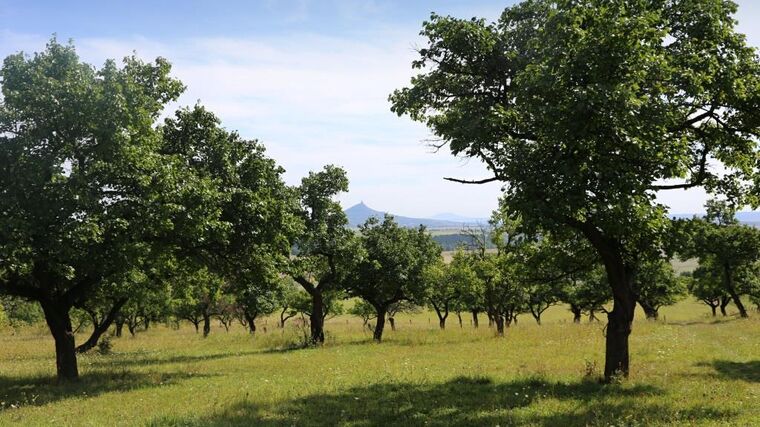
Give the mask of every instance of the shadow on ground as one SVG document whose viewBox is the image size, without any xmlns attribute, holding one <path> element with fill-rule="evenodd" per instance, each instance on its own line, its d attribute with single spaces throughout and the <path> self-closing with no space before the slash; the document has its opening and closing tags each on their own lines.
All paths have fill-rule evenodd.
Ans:
<svg viewBox="0 0 760 427">
<path fill-rule="evenodd" d="M 732 380 L 741 380 L 749 382 L 760 382 L 760 360 L 754 360 L 746 362 L 737 362 L 722 360 L 714 360 L 713 362 L 707 363 L 705 362 L 697 364 L 697 366 L 706 367 L 704 366 L 711 367 L 716 371 L 711 375 L 717 377 Z"/>
<path fill-rule="evenodd" d="M 689 408 L 671 408 L 665 402 L 654 404 L 649 402 L 663 393 L 660 389 L 649 386 L 602 385 L 592 382 L 564 383 L 530 379 L 495 384 L 490 379 L 460 377 L 445 383 L 433 384 L 381 384 L 352 388 L 338 394 L 317 394 L 269 406 L 240 401 L 215 414 L 193 418 L 162 417 L 151 421 L 150 426 L 224 426 L 339 425 L 381 426 L 392 425 L 507 425 L 526 424 L 552 426 L 618 425 L 622 421 L 626 424 L 646 425 L 657 422 L 671 422 L 677 424 L 692 424 L 700 421 L 729 420 L 735 413 L 704 406 Z M 519 411 L 539 401 L 548 399 L 546 407 L 539 410 Z M 560 400 L 560 405 L 556 404 L 553 399 Z"/>
<path fill-rule="evenodd" d="M 109 368 L 114 367 L 137 366 L 148 366 L 168 364 L 189 363 L 197 363 L 217 360 L 235 357 L 247 356 L 261 353 L 261 351 L 245 351 L 241 352 L 230 352 L 196 355 L 179 355 L 163 357 L 150 353 L 116 353 L 110 356 L 103 358 L 97 358 L 88 362 L 90 366 Z"/>
<path fill-rule="evenodd" d="M 183 380 L 209 376 L 205 375 L 178 372 L 172 373 L 137 373 L 124 370 L 118 372 L 95 372 L 82 375 L 79 381 L 70 383 L 58 383 L 55 377 L 0 377 L 0 411 L 27 406 L 39 406 L 49 403 L 76 397 L 94 397 L 105 393 L 171 385 Z"/>
</svg>

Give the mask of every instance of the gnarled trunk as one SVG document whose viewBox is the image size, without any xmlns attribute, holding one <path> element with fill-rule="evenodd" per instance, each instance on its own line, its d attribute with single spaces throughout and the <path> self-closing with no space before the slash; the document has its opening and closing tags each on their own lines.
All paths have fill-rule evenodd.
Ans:
<svg viewBox="0 0 760 427">
<path fill-rule="evenodd" d="M 579 323 L 581 322 L 582 310 L 579 306 L 572 304 L 570 306 L 570 311 L 572 312 L 573 316 L 573 322 L 575 323 Z"/>
<path fill-rule="evenodd" d="M 203 316 L 203 337 L 205 338 L 210 334 L 211 328 L 211 316 L 208 314 L 204 313 Z"/>
<path fill-rule="evenodd" d="M 246 320 L 246 323 L 248 327 L 250 335 L 254 335 L 256 331 L 255 319 L 258 317 L 248 312 L 244 312 L 244 316 Z"/>
<path fill-rule="evenodd" d="M 106 332 L 117 317 L 119 312 L 127 301 L 127 298 L 116 301 L 105 317 L 98 322 L 95 316 L 93 316 L 93 331 L 88 340 L 76 348 L 76 352 L 83 353 L 88 351 L 96 346 L 102 334 Z"/>
<path fill-rule="evenodd" d="M 315 288 L 311 294 L 312 300 L 312 311 L 310 315 L 310 322 L 311 342 L 316 345 L 323 344 L 325 340 L 324 333 L 324 304 L 322 292 Z"/>
<path fill-rule="evenodd" d="M 501 315 L 496 315 L 493 320 L 496 326 L 497 334 L 497 336 L 502 337 L 504 336 L 504 317 Z"/>
<path fill-rule="evenodd" d="M 612 288 L 613 300 L 613 309 L 607 314 L 608 320 L 606 331 L 606 348 L 604 377 L 607 382 L 618 376 L 628 377 L 630 370 L 629 339 L 632 329 L 632 323 L 634 319 L 636 300 L 633 290 L 634 276 L 634 271 L 624 263 L 621 257 L 614 254 L 609 254 L 605 259 L 605 265 L 609 283 Z"/>
<path fill-rule="evenodd" d="M 658 310 L 657 308 L 645 301 L 639 301 L 639 304 L 645 313 L 646 319 L 651 320 L 658 320 L 659 315 Z"/>
<path fill-rule="evenodd" d="M 384 329 L 386 317 L 386 313 L 387 309 L 384 307 L 375 307 L 377 312 L 376 323 L 375 328 L 373 334 L 373 339 L 378 343 L 382 341 L 382 337 Z"/>
<path fill-rule="evenodd" d="M 75 345 L 75 339 L 69 314 L 71 307 L 63 304 L 58 301 L 48 301 L 40 301 L 45 318 L 55 342 L 57 377 L 59 381 L 73 381 L 79 378 Z"/>
<path fill-rule="evenodd" d="M 747 318 L 748 314 L 735 288 L 733 278 L 733 272 L 730 266 L 727 263 L 724 267 L 724 282 L 726 289 L 737 308 L 742 318 Z"/>
</svg>

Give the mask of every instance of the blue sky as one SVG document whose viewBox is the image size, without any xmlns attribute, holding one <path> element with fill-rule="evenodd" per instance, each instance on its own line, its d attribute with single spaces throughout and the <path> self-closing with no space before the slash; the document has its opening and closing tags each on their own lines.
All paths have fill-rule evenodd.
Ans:
<svg viewBox="0 0 760 427">
<path fill-rule="evenodd" d="M 258 138 L 265 144 L 270 155 L 286 168 L 286 181 L 295 185 L 304 174 L 330 162 L 347 168 L 351 182 L 351 191 L 340 199 L 346 207 L 362 200 L 371 207 L 409 216 L 429 216 L 446 211 L 471 216 L 487 216 L 496 204 L 500 185 L 468 186 L 442 181 L 443 175 L 477 179 L 487 175 L 484 167 L 476 160 L 457 159 L 446 153 L 431 154 L 424 141 L 432 136 L 424 127 L 390 113 L 387 96 L 392 90 L 408 83 L 415 46 L 422 45 L 418 34 L 421 22 L 433 11 L 460 17 L 478 16 L 493 19 L 512 1 L 291 0 L 229 1 L 0 1 L 0 56 L 23 50 L 28 53 L 43 49 L 47 39 L 55 32 L 60 40 L 73 39 L 83 59 L 99 66 L 107 58 L 120 58 L 134 51 L 146 60 L 162 55 L 174 63 L 174 74 L 189 86 L 178 105 L 192 105 L 198 100 L 218 114 L 228 129 L 235 129 L 248 138 Z M 738 17 L 740 30 L 748 35 L 749 43 L 760 47 L 760 0 L 741 0 Z M 701 212 L 705 196 L 697 190 L 666 193 L 660 198 L 676 212 Z"/>
</svg>

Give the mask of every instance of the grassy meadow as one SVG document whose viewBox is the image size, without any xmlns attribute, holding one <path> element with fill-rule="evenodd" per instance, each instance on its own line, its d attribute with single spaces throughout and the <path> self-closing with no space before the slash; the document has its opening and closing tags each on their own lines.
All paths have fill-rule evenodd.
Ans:
<svg viewBox="0 0 760 427">
<path fill-rule="evenodd" d="M 499 340 L 485 324 L 475 330 L 466 316 L 461 329 L 453 314 L 445 331 L 440 331 L 431 312 L 397 316 L 397 332 L 388 330 L 385 343 L 375 344 L 359 319 L 340 316 L 327 322 L 328 343 L 319 349 L 293 349 L 302 332 L 293 318 L 284 330 L 276 328 L 272 318 L 261 324 L 261 332 L 252 339 L 240 325 L 227 332 L 217 326 L 206 340 L 187 325 L 178 330 L 160 326 L 132 337 L 114 339 L 114 354 L 103 356 L 94 352 L 80 357 L 81 383 L 55 385 L 53 342 L 44 330 L 3 331 L 0 341 L 0 425 L 140 425 L 163 426 L 254 425 L 760 425 L 760 314 L 748 319 L 708 317 L 706 307 L 689 300 L 662 310 L 661 322 L 637 321 L 632 338 L 632 378 L 617 385 L 600 385 L 595 380 L 603 367 L 603 323 L 569 323 L 570 315 L 562 306 L 550 309 L 541 327 L 526 315 Z"/>
<path fill-rule="evenodd" d="M 453 314 L 445 331 L 438 330 L 434 314 L 424 313 L 397 316 L 397 331 L 387 331 L 385 343 L 375 345 L 359 319 L 341 316 L 327 322 L 327 345 L 317 349 L 293 349 L 303 332 L 292 318 L 284 330 L 274 327 L 273 318 L 261 323 L 260 332 L 252 339 L 239 324 L 229 332 L 217 326 L 206 340 L 187 325 L 177 330 L 162 326 L 114 340 L 113 354 L 104 356 L 94 352 L 80 357 L 81 383 L 55 385 L 53 342 L 45 330 L 2 331 L 0 340 L 0 425 L 147 425 L 151 426 L 304 425 L 563 425 L 760 425 L 760 315 L 756 313 L 749 319 L 707 317 L 708 308 L 692 301 L 686 301 L 662 310 L 660 322 L 637 320 L 632 338 L 632 378 L 617 385 L 602 385 L 595 381 L 603 367 L 603 323 L 572 324 L 570 313 L 561 306 L 550 309 L 541 327 L 524 314 L 501 340 L 484 324 L 474 330 L 467 316 L 461 329 Z"/>
</svg>

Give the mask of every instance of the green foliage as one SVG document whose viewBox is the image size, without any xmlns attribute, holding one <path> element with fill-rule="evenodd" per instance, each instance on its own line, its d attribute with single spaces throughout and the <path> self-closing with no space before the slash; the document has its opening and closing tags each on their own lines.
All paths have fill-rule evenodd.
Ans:
<svg viewBox="0 0 760 427">
<path fill-rule="evenodd" d="M 26 301 L 20 298 L 0 296 L 0 311 L 3 311 L 1 316 L 4 320 L 0 320 L 0 324 L 5 322 L 10 326 L 15 328 L 20 326 L 37 324 L 44 321 L 44 315 L 41 310 L 38 303 L 34 302 Z"/>
<path fill-rule="evenodd" d="M 386 216 L 382 222 L 375 218 L 370 218 L 360 228 L 360 240 L 363 253 L 351 277 L 346 282 L 347 288 L 352 295 L 363 298 L 375 307 L 387 309 L 388 305 L 404 300 L 424 302 L 427 291 L 427 282 L 424 277 L 426 271 L 441 257 L 440 249 L 423 227 L 412 229 L 400 227 L 391 216 Z"/>
<path fill-rule="evenodd" d="M 669 260 L 658 258 L 641 264 L 635 278 L 634 289 L 639 303 L 645 310 L 647 317 L 653 318 L 657 318 L 657 312 L 660 307 L 674 304 L 684 296 L 686 292 L 686 279 L 677 277 Z"/>
</svg>

